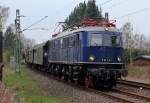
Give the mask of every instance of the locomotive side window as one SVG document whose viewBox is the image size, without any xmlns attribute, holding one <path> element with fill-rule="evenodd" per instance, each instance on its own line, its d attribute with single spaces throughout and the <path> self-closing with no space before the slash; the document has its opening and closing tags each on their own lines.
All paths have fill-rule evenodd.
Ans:
<svg viewBox="0 0 150 103">
<path fill-rule="evenodd" d="M 67 48 L 68 46 L 68 42 L 69 38 L 67 36 L 66 39 L 65 37 L 63 41 L 65 42 L 63 42 L 64 46 L 64 48 Z"/>
<path fill-rule="evenodd" d="M 63 39 L 61 37 L 60 42 L 60 47 L 63 48 Z"/>
<path fill-rule="evenodd" d="M 74 47 L 75 45 L 75 40 L 74 36 L 70 37 L 69 38 L 69 47 Z"/>
<path fill-rule="evenodd" d="M 100 34 L 95 33 L 94 35 L 94 33 L 92 34 L 93 33 L 89 34 L 89 46 L 102 46 L 102 35 Z"/>
<path fill-rule="evenodd" d="M 63 38 L 62 43 L 62 48 L 65 48 L 65 38 Z"/>
<path fill-rule="evenodd" d="M 55 40 L 54 44 L 55 42 L 55 47 L 53 48 L 57 48 L 58 44 L 58 40 Z"/>
<path fill-rule="evenodd" d="M 117 35 L 113 36 L 112 37 L 112 46 L 113 46 L 117 47 L 115 46 L 120 47 L 122 46 L 122 41 L 121 36 L 115 36 Z"/>
<path fill-rule="evenodd" d="M 117 46 L 117 36 L 112 36 L 112 46 Z"/>
<path fill-rule="evenodd" d="M 121 36 L 117 36 L 117 40 L 116 43 L 117 41 L 117 46 L 122 47 L 122 37 Z"/>
</svg>

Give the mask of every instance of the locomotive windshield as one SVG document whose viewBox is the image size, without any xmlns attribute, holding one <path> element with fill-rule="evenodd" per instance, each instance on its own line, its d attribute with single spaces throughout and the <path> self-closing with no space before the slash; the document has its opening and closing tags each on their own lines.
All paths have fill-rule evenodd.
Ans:
<svg viewBox="0 0 150 103">
<path fill-rule="evenodd" d="M 121 35 L 117 35 L 113 34 L 114 35 L 106 34 L 94 33 L 90 33 L 88 37 L 89 39 L 88 38 L 89 42 L 89 46 L 106 46 L 121 47 L 122 46 L 122 42 Z"/>
<path fill-rule="evenodd" d="M 102 46 L 102 35 L 100 34 L 90 34 L 89 37 L 89 46 Z"/>
</svg>

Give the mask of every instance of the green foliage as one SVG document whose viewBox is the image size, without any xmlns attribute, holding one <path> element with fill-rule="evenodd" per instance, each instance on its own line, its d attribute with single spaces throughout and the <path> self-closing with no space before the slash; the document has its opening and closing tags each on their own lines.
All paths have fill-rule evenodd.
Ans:
<svg viewBox="0 0 150 103">
<path fill-rule="evenodd" d="M 10 53 L 9 50 L 5 49 L 3 52 L 3 61 L 5 64 L 9 62 L 10 57 Z"/>
<path fill-rule="evenodd" d="M 67 16 L 67 19 L 65 21 L 67 24 L 68 25 L 74 24 L 79 22 L 80 20 L 84 18 L 84 16 L 86 8 L 86 3 L 84 2 L 85 3 L 81 3 L 76 7 L 74 9 L 69 16 L 68 18 Z"/>
<path fill-rule="evenodd" d="M 21 103 L 58 103 L 61 101 L 56 99 L 58 98 L 48 96 L 43 90 L 43 88 L 41 88 L 38 81 L 34 81 L 30 76 L 25 68 L 27 67 L 23 66 L 22 65 L 20 74 L 15 73 L 15 72 L 9 65 L 5 65 L 7 66 L 5 70 L 4 71 L 4 81 L 5 85 L 15 92 L 15 94 L 18 94 L 21 100 Z"/>
<path fill-rule="evenodd" d="M 79 3 L 79 5 L 75 7 L 73 11 L 71 13 L 67 18 L 65 21 L 67 24 L 67 26 L 69 26 L 80 22 L 82 19 L 87 18 L 102 18 L 101 8 L 99 11 L 98 5 L 97 7 L 94 1 L 88 1 L 88 3 L 82 2 L 84 3 Z"/>
<path fill-rule="evenodd" d="M 132 60 L 139 56 L 144 55 L 150 55 L 150 51 L 146 50 L 135 49 L 131 49 L 131 56 Z M 130 49 L 124 49 L 123 56 L 123 60 L 125 63 L 129 63 L 130 61 Z"/>
<path fill-rule="evenodd" d="M 85 18 L 101 18 L 102 17 L 101 12 L 101 10 L 100 12 L 98 6 L 96 6 L 95 2 L 91 1 L 90 0 L 87 4 L 87 6 L 85 10 Z"/>
<path fill-rule="evenodd" d="M 15 44 L 15 40 L 16 36 L 14 32 L 13 33 L 13 29 L 12 26 L 9 26 L 6 31 L 4 35 L 4 49 L 7 49 L 10 53 L 10 55 L 14 55 Z"/>
</svg>

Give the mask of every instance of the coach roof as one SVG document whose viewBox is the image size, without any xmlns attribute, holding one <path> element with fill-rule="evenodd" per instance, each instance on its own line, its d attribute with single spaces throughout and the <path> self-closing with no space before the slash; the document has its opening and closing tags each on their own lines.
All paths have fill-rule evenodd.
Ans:
<svg viewBox="0 0 150 103">
<path fill-rule="evenodd" d="M 99 27 L 93 26 L 95 27 L 91 26 L 93 27 L 83 27 L 75 30 L 69 31 L 65 31 L 58 34 L 58 36 L 54 37 L 51 39 L 49 40 L 53 40 L 61 37 L 67 36 L 67 35 L 79 32 L 86 31 L 105 31 L 106 29 L 107 28 L 108 31 L 116 32 L 120 32 L 119 31 L 118 29 L 114 27 Z"/>
<path fill-rule="evenodd" d="M 45 43 L 38 44 L 33 47 L 34 49 L 38 49 L 37 48 L 45 46 L 47 42 L 43 42 Z"/>
</svg>

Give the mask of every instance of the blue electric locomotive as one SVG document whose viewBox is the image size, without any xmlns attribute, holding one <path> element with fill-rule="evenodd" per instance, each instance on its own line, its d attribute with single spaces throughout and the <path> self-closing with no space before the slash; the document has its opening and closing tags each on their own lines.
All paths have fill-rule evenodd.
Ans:
<svg viewBox="0 0 150 103">
<path fill-rule="evenodd" d="M 67 81 L 71 81 L 76 83 L 84 85 L 87 87 L 94 87 L 98 88 L 100 87 L 111 88 L 115 85 L 118 78 L 121 78 L 121 76 L 127 76 L 127 70 L 122 60 L 123 47 L 122 46 L 122 33 L 116 28 L 114 24 L 109 22 L 109 20 L 105 19 L 95 20 L 91 19 L 87 19 L 82 21 L 80 25 L 73 28 L 68 29 L 60 33 L 45 43 L 36 46 L 31 50 L 30 51 L 27 56 L 27 63 L 30 64 L 43 68 L 52 75 L 56 76 L 63 79 Z"/>
<path fill-rule="evenodd" d="M 65 31 L 56 36 L 49 40 L 49 50 L 48 55 L 49 69 L 48 69 L 51 74 L 61 77 L 66 80 L 70 80 L 74 82 L 79 82 L 77 83 L 83 84 L 87 87 L 105 87 L 110 88 L 116 84 L 116 80 L 122 76 L 127 76 L 127 68 L 126 70 L 122 59 L 123 48 L 122 45 L 122 33 L 117 29 L 113 23 L 109 23 L 108 21 L 104 20 L 101 22 L 95 21 L 91 19 L 84 21 L 82 25 L 84 25 L 84 26 L 71 30 Z"/>
</svg>

